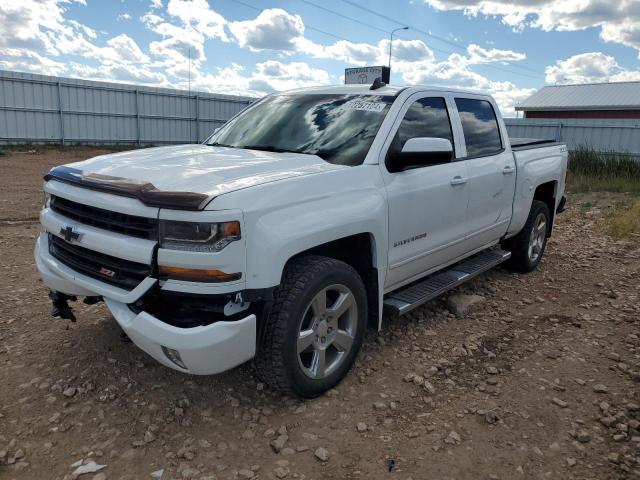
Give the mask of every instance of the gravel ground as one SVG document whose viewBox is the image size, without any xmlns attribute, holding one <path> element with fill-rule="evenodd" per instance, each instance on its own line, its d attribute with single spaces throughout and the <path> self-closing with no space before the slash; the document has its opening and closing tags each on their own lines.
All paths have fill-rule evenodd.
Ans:
<svg viewBox="0 0 640 480">
<path fill-rule="evenodd" d="M 355 368 L 338 388 L 311 402 L 282 397 L 258 382 L 248 364 L 221 375 L 209 377 L 185 376 L 161 366 L 134 346 L 120 341 L 118 328 L 103 305 L 76 305 L 77 324 L 49 317 L 46 290 L 35 270 L 31 249 L 39 229 L 35 219 L 41 202 L 41 176 L 51 165 L 95 155 L 98 150 L 80 149 L 0 156 L 2 198 L 0 220 L 0 384 L 0 479 L 72 479 L 77 468 L 88 470 L 80 479 L 250 479 L 543 479 L 640 479 L 640 247 L 605 237 L 599 205 L 616 198 L 589 199 L 594 209 L 577 208 L 582 199 L 573 197 L 569 211 L 561 216 L 540 268 L 527 276 L 497 269 L 410 314 L 387 323 L 381 334 L 369 332 Z M 466 312 L 450 313 L 467 298 L 458 295 L 477 295 L 477 303 Z"/>
</svg>

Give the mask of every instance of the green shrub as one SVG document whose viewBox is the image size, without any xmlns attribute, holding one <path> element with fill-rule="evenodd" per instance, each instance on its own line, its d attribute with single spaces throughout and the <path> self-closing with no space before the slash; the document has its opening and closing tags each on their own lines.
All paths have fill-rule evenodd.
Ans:
<svg viewBox="0 0 640 480">
<path fill-rule="evenodd" d="M 631 156 L 612 152 L 598 152 L 589 148 L 578 148 L 570 153 L 569 159 L 567 183 L 569 189 L 575 192 L 592 191 L 604 191 L 640 193 L 640 158 L 635 158 Z"/>
</svg>

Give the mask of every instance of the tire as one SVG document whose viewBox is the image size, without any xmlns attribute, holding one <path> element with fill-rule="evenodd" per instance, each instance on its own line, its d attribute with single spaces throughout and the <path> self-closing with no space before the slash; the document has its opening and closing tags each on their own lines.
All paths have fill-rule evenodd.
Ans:
<svg viewBox="0 0 640 480">
<path fill-rule="evenodd" d="M 506 265 L 510 268 L 520 272 L 527 273 L 535 270 L 541 260 L 544 253 L 551 225 L 551 217 L 549 209 L 545 202 L 534 200 L 527 220 L 523 228 L 519 234 L 503 243 L 504 248 L 511 251 L 512 255 Z M 541 222 L 545 222 L 543 226 Z M 536 239 L 535 246 L 533 244 Z"/>
<path fill-rule="evenodd" d="M 294 259 L 285 269 L 282 282 L 275 293 L 274 304 L 264 324 L 254 363 L 258 377 L 269 386 L 287 394 L 308 398 L 314 398 L 337 385 L 347 374 L 354 362 L 363 340 L 367 316 L 367 298 L 365 288 L 361 278 L 351 266 L 338 260 L 320 256 L 307 256 Z M 350 307 L 342 312 L 337 306 Z M 322 304 L 323 295 L 325 291 L 324 314 Z M 321 369 L 323 357 L 325 369 Z"/>
</svg>

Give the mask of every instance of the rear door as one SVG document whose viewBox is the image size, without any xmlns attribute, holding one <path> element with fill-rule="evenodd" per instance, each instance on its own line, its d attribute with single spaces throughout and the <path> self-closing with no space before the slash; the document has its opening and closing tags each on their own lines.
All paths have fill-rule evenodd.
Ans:
<svg viewBox="0 0 640 480">
<path fill-rule="evenodd" d="M 512 214 L 516 172 L 515 162 L 512 152 L 507 147 L 508 141 L 500 127 L 494 104 L 485 97 L 455 97 L 455 104 L 458 112 L 464 138 L 465 160 L 468 178 L 469 205 L 466 215 L 466 243 L 469 251 L 479 248 L 498 239 L 506 233 Z"/>
<path fill-rule="evenodd" d="M 428 164 L 399 172 L 390 172 L 386 167 L 386 161 L 392 152 L 401 150 L 408 138 L 428 137 L 449 139 L 454 147 L 454 157 L 459 148 L 455 141 L 460 136 L 456 130 L 455 139 L 450 113 L 452 107 L 451 98 L 440 92 L 434 95 L 416 94 L 410 97 L 403 106 L 382 150 L 380 163 L 387 190 L 389 214 L 389 247 L 388 260 L 389 270 L 385 284 L 388 290 L 421 276 L 428 271 L 459 256 L 463 251 L 468 193 L 466 182 L 467 175 L 465 162 L 453 160 L 438 164 Z"/>
</svg>

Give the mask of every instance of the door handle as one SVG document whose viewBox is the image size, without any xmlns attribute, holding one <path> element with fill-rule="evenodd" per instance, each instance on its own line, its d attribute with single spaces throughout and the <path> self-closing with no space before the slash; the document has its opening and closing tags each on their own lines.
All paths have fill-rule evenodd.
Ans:
<svg viewBox="0 0 640 480">
<path fill-rule="evenodd" d="M 505 166 L 502 171 L 502 173 L 506 175 L 511 174 L 515 172 L 515 167 L 511 166 Z"/>
<path fill-rule="evenodd" d="M 456 176 L 452 178 L 450 182 L 453 186 L 457 185 L 461 185 L 467 183 L 467 178 L 465 178 L 460 176 Z"/>
</svg>

